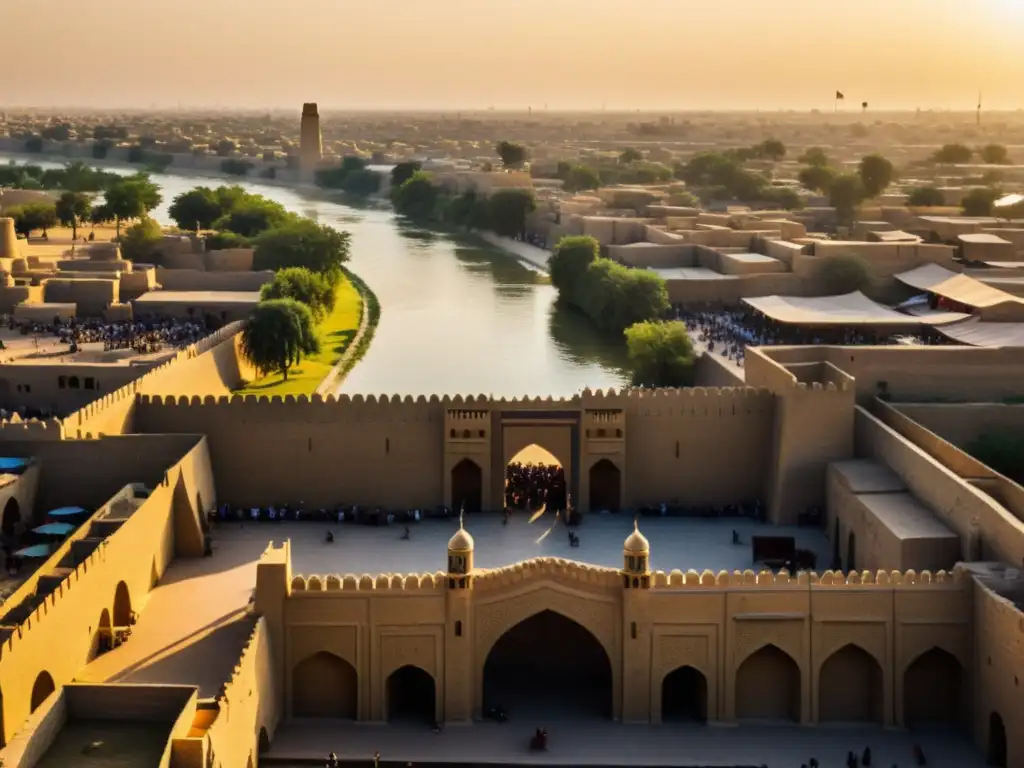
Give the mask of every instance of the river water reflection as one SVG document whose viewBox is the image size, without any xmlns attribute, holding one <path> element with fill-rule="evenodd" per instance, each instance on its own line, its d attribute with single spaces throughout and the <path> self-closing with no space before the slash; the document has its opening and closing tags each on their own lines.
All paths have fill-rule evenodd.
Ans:
<svg viewBox="0 0 1024 768">
<path fill-rule="evenodd" d="M 422 395 L 484 394 L 504 397 L 531 396 L 570 396 L 585 388 L 604 388 L 626 384 L 624 348 L 597 335 L 584 318 L 556 306 L 555 293 L 545 276 L 494 246 L 409 227 L 384 206 L 354 207 L 285 187 L 246 181 L 242 187 L 282 203 L 287 208 L 352 234 L 350 267 L 373 288 L 382 306 L 382 315 L 372 346 L 340 387 L 343 393 Z M 173 197 L 199 184 L 214 185 L 228 182 L 174 174 L 153 174 L 152 179 L 162 187 L 164 202 L 152 215 L 161 222 L 169 223 L 168 206 Z M 47 168 L 61 163 L 37 162 Z"/>
</svg>

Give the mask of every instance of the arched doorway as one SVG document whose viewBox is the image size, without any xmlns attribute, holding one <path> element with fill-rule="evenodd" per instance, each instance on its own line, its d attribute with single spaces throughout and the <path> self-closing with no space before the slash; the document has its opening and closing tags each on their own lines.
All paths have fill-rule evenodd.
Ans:
<svg viewBox="0 0 1024 768">
<path fill-rule="evenodd" d="M 735 689 L 736 717 L 742 719 L 787 720 L 799 722 L 801 715 L 801 675 L 798 665 L 790 656 L 774 645 L 769 644 L 761 648 L 743 661 L 736 673 Z"/>
<path fill-rule="evenodd" d="M 996 768 L 1007 768 L 1008 764 L 1006 731 L 1002 716 L 996 712 L 991 712 L 989 720 L 987 756 L 987 765 Z"/>
<path fill-rule="evenodd" d="M 55 690 L 55 684 L 50 674 L 45 670 L 40 672 L 35 681 L 31 692 L 30 713 L 34 713 Z"/>
<path fill-rule="evenodd" d="M 436 689 L 434 677 L 421 668 L 409 664 L 392 672 L 386 682 L 387 710 L 387 718 L 389 722 L 399 720 L 434 724 L 436 720 Z"/>
<path fill-rule="evenodd" d="M 567 509 L 568 496 L 565 472 L 563 464 L 554 454 L 536 443 L 523 448 L 513 455 L 506 466 L 504 493 L 504 503 L 507 508 L 531 511 L 537 510 L 543 507 L 552 512 Z"/>
<path fill-rule="evenodd" d="M 11 536 L 15 534 L 18 525 L 21 521 L 21 515 L 19 505 L 16 498 L 12 497 L 5 504 L 0 525 L 0 529 L 4 535 Z"/>
<path fill-rule="evenodd" d="M 126 627 L 131 623 L 132 615 L 132 606 L 130 594 L 126 583 L 122 581 L 117 584 L 115 591 L 113 610 L 113 619 L 115 627 Z"/>
<path fill-rule="evenodd" d="M 959 723 L 962 719 L 962 670 L 959 662 L 950 652 L 934 647 L 915 660 L 905 671 L 903 683 L 904 713 L 904 725 L 908 727 L 926 725 Z"/>
<path fill-rule="evenodd" d="M 612 697 L 612 672 L 610 660 L 600 641 L 584 627 L 559 613 L 545 610 L 530 617 L 511 628 L 494 644 L 487 657 L 483 672 L 483 705 L 485 711 L 497 707 L 505 709 L 513 719 L 518 716 L 544 719 L 548 717 L 610 718 L 613 714 Z"/>
<path fill-rule="evenodd" d="M 95 653 L 98 655 L 110 649 L 112 641 L 112 629 L 110 613 L 109 609 L 103 608 L 99 619 L 95 641 Z"/>
<path fill-rule="evenodd" d="M 701 672 L 690 666 L 682 666 L 666 675 L 662 684 L 662 722 L 683 721 L 707 722 L 707 679 Z"/>
<path fill-rule="evenodd" d="M 602 459 L 591 467 L 589 474 L 590 500 L 589 506 L 591 511 L 601 511 L 618 512 L 621 504 L 621 473 L 618 467 L 608 459 Z"/>
<path fill-rule="evenodd" d="M 350 663 L 328 652 L 318 652 L 299 662 L 293 670 L 292 679 L 292 715 L 297 718 L 313 718 L 356 719 L 358 710 L 358 682 L 356 670 Z"/>
<path fill-rule="evenodd" d="M 264 754 L 270 750 L 271 745 L 267 729 L 265 726 L 260 728 L 258 739 L 258 754 Z"/>
<path fill-rule="evenodd" d="M 483 488 L 482 471 L 479 465 L 471 459 L 465 458 L 456 464 L 451 471 L 451 487 L 452 509 L 457 510 L 464 509 L 468 512 L 475 512 L 480 511 L 482 504 L 482 492 Z"/>
<path fill-rule="evenodd" d="M 847 545 L 847 552 L 846 567 L 847 571 L 855 571 L 857 567 L 856 564 L 856 540 L 854 532 L 850 532 L 848 536 Z"/>
<path fill-rule="evenodd" d="M 818 686 L 819 698 L 819 720 L 823 722 L 872 722 L 880 724 L 884 722 L 883 675 L 882 670 L 876 659 L 859 646 L 848 644 L 831 655 L 821 667 Z"/>
</svg>

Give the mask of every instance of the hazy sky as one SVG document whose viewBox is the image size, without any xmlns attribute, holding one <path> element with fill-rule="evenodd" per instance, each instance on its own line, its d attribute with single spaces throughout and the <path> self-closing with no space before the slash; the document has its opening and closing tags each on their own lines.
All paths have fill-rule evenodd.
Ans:
<svg viewBox="0 0 1024 768">
<path fill-rule="evenodd" d="M 0 27 L 5 33 L 0 53 L 8 75 L 0 88 L 0 103 L 6 106 L 116 106 L 294 107 L 304 101 L 318 101 L 322 108 L 505 108 L 598 109 L 828 109 L 837 88 L 854 104 L 869 100 L 873 109 L 932 108 L 973 109 L 979 87 L 992 110 L 1024 108 L 1024 0 L 87 0 L 0 0 Z"/>
</svg>

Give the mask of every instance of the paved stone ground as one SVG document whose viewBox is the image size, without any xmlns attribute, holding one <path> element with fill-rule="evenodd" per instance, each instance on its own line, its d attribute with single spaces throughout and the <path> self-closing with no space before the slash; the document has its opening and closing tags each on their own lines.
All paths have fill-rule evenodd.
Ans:
<svg viewBox="0 0 1024 768">
<path fill-rule="evenodd" d="M 770 768 L 798 768 L 814 755 L 822 768 L 843 768 L 848 750 L 872 747 L 874 767 L 913 766 L 912 744 L 920 743 L 932 768 L 982 768 L 984 761 L 964 735 L 942 731 L 919 733 L 856 726 L 808 727 L 743 724 L 737 727 L 682 725 L 622 725 L 603 721 L 544 723 L 550 734 L 549 750 L 541 755 L 528 752 L 527 743 L 538 724 L 513 721 L 505 724 L 483 723 L 447 727 L 440 735 L 418 726 L 357 724 L 334 721 L 292 721 L 278 728 L 270 752 L 261 757 L 261 764 L 290 765 L 289 761 L 321 759 L 333 750 L 343 760 L 371 761 L 374 751 L 380 751 L 382 762 L 493 764 L 628 766 L 689 766 L 766 765 Z"/>
<path fill-rule="evenodd" d="M 292 540 L 293 573 L 306 575 L 336 573 L 412 573 L 433 572 L 445 568 L 447 541 L 459 526 L 456 518 L 445 520 L 430 519 L 410 526 L 411 540 L 401 540 L 404 526 L 372 527 L 358 525 L 303 522 L 223 524 L 214 533 L 216 543 L 233 550 L 241 547 L 258 552 L 270 541 Z M 539 556 L 561 557 L 614 568 L 622 567 L 622 544 L 633 528 L 633 518 L 627 515 L 589 515 L 576 530 L 582 543 L 578 549 L 569 547 L 566 527 L 548 514 L 531 524 L 525 513 L 517 513 L 506 527 L 497 513 L 466 516 L 466 527 L 476 540 L 475 565 L 481 568 L 496 568 Z M 750 537 L 755 534 L 794 535 L 798 547 L 810 549 L 818 555 L 819 571 L 829 566 L 827 537 L 819 529 L 792 526 L 776 527 L 741 518 L 717 520 L 642 517 L 639 528 L 650 541 L 652 569 L 739 570 L 752 568 Z M 323 540 L 328 529 L 335 533 L 335 542 L 327 545 Z M 732 530 L 739 531 L 742 544 L 732 545 Z"/>
</svg>

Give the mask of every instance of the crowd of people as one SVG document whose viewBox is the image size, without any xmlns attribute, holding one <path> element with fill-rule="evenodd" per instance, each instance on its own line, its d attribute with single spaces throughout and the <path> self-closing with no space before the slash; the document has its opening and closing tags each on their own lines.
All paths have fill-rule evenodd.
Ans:
<svg viewBox="0 0 1024 768">
<path fill-rule="evenodd" d="M 675 317 L 685 323 L 693 339 L 705 345 L 710 352 L 717 353 L 739 366 L 743 364 L 746 346 L 799 345 L 817 345 L 822 344 L 850 346 L 907 344 L 912 345 L 939 345 L 949 343 L 945 336 L 930 328 L 923 328 L 915 334 L 880 332 L 870 328 L 860 328 L 847 325 L 811 328 L 779 323 L 758 312 L 741 309 L 693 311 L 675 307 Z"/>
<path fill-rule="evenodd" d="M 509 464 L 506 470 L 505 499 L 505 509 L 510 510 L 520 510 L 533 511 L 545 506 L 551 510 L 557 511 L 566 510 L 568 497 L 564 469 L 557 465 L 551 465 L 513 462 Z"/>
<path fill-rule="evenodd" d="M 205 337 L 211 331 L 204 322 L 154 316 L 141 317 L 131 321 L 114 322 L 96 318 L 72 318 L 66 322 L 57 316 L 50 324 L 34 323 L 20 323 L 11 315 L 6 320 L 8 328 L 13 331 L 20 329 L 27 335 L 40 336 L 49 335 L 56 336 L 61 344 L 67 345 L 70 353 L 78 352 L 84 344 L 102 344 L 104 351 L 132 349 L 141 354 L 145 354 L 186 347 Z"/>
</svg>

